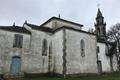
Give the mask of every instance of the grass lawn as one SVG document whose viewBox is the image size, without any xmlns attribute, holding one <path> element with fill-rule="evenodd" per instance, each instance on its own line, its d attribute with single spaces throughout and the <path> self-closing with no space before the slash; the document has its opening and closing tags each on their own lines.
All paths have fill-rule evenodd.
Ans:
<svg viewBox="0 0 120 80">
<path fill-rule="evenodd" d="M 85 76 L 81 77 L 69 78 L 63 79 L 65 78 L 52 77 L 42 77 L 30 78 L 26 78 L 23 80 L 120 80 L 120 72 L 118 73 L 119 72 L 115 73 L 107 74 L 92 76 Z"/>
</svg>

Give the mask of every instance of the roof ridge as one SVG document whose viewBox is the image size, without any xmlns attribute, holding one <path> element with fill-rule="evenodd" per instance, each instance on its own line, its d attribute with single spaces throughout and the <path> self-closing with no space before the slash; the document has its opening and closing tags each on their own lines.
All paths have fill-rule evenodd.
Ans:
<svg viewBox="0 0 120 80">
<path fill-rule="evenodd" d="M 75 22 L 64 19 L 53 16 L 54 17 L 52 17 L 42 24 L 39 26 L 44 26 L 45 24 L 49 22 L 53 19 L 61 20 L 69 23 L 77 25 L 81 27 L 83 27 L 83 25 Z"/>
</svg>

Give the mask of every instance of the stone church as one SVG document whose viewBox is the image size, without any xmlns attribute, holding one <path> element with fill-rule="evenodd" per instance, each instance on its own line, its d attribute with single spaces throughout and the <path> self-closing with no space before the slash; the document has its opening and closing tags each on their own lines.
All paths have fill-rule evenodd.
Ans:
<svg viewBox="0 0 120 80">
<path fill-rule="evenodd" d="M 112 60 L 109 54 L 111 53 L 108 46 L 110 45 L 106 40 L 106 24 L 104 20 L 104 18 L 100 10 L 99 8 L 96 16 L 95 29 L 94 33 L 87 32 L 82 30 L 83 25 L 78 23 L 73 22 L 59 18 L 55 17 L 50 18 L 50 19 L 41 25 L 40 26 L 28 23 L 26 20 L 23 26 L 16 26 L 15 24 L 12 26 L 0 26 L 0 74 L 7 74 L 5 73 L 16 74 L 23 73 L 34 74 L 38 73 L 39 74 L 48 73 L 52 73 L 65 76 L 67 75 L 86 74 L 92 74 L 107 73 L 118 70 L 118 66 L 117 62 L 116 57 L 113 52 L 113 55 Z"/>
</svg>

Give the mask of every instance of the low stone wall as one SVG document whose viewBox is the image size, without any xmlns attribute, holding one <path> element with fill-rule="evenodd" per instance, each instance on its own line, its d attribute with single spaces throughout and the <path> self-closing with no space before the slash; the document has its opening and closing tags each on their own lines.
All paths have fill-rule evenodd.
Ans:
<svg viewBox="0 0 120 80">
<path fill-rule="evenodd" d="M 5 74 L 3 77 L 3 80 L 23 80 L 24 76 L 25 75 L 20 74 L 16 75 L 9 74 Z"/>
</svg>

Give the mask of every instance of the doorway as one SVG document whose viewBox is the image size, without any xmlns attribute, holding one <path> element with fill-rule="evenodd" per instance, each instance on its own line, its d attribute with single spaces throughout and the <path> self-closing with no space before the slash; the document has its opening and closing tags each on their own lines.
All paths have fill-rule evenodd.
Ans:
<svg viewBox="0 0 120 80">
<path fill-rule="evenodd" d="M 12 59 L 10 71 L 10 73 L 14 75 L 18 74 L 21 70 L 21 57 L 17 56 L 13 56 Z"/>
<path fill-rule="evenodd" d="M 102 64 L 100 60 L 98 62 L 97 60 L 98 67 L 98 71 L 101 75 L 102 71 Z"/>
</svg>

